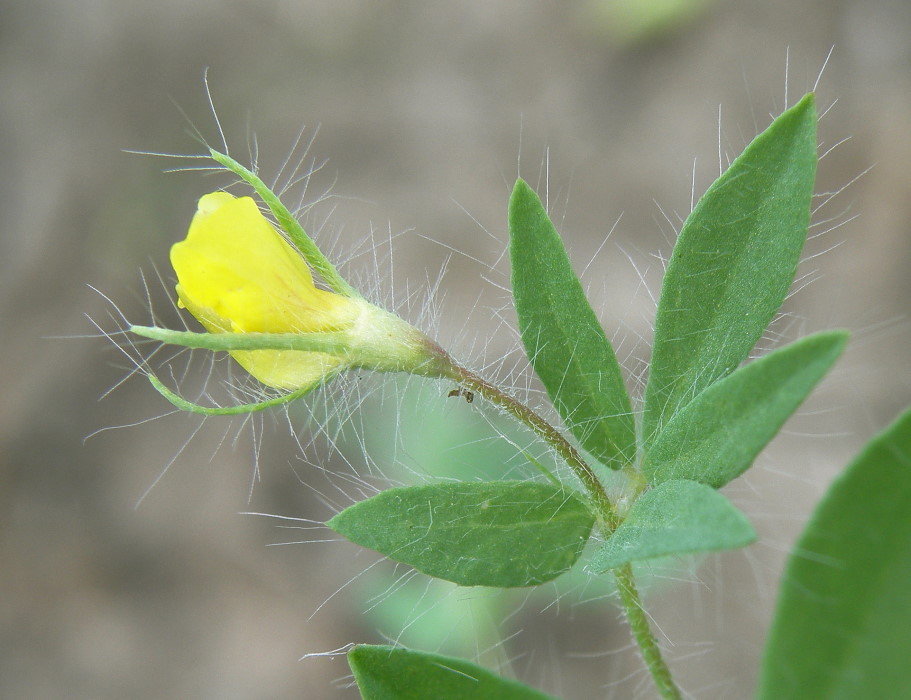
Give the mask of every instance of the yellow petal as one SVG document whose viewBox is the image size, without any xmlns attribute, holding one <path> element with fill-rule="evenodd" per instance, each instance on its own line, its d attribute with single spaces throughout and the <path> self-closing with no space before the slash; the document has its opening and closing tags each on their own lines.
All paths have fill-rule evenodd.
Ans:
<svg viewBox="0 0 911 700">
<path fill-rule="evenodd" d="M 211 332 L 251 332 L 280 333 L 336 331 L 351 326 L 359 312 L 358 306 L 346 297 L 315 288 L 309 267 L 301 256 L 267 221 L 250 197 L 236 198 L 225 192 L 215 192 L 201 198 L 186 239 L 171 248 L 171 261 L 178 278 L 177 292 L 181 303 Z M 341 359 L 322 353 L 290 351 L 233 351 L 231 356 L 263 384 L 282 389 L 296 389 L 316 383 L 341 365 Z"/>
</svg>

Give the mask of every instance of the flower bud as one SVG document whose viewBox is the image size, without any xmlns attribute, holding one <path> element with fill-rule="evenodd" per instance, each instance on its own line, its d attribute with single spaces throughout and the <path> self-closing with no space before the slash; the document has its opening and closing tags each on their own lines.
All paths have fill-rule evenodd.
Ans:
<svg viewBox="0 0 911 700">
<path fill-rule="evenodd" d="M 189 310 L 211 334 L 305 334 L 319 341 L 321 334 L 332 339 L 331 352 L 275 349 L 230 350 L 231 356 L 256 379 L 270 387 L 291 391 L 315 386 L 346 368 L 363 367 L 381 371 L 401 371 L 437 375 L 447 356 L 416 329 L 401 319 L 362 299 L 316 288 L 308 262 L 268 222 L 250 197 L 237 198 L 223 191 L 202 196 L 185 240 L 171 247 L 171 262 L 177 274 L 179 305 Z"/>
</svg>

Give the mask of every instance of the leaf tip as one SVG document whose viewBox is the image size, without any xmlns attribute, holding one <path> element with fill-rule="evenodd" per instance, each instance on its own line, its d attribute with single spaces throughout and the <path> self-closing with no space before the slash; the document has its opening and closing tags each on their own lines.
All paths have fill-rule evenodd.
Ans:
<svg viewBox="0 0 911 700">
<path fill-rule="evenodd" d="M 528 196 L 536 197 L 534 191 L 526 181 L 520 177 L 517 179 L 509 200 L 509 207 L 511 211 L 524 200 L 527 200 Z"/>
<path fill-rule="evenodd" d="M 808 92 L 791 108 L 785 111 L 794 114 L 798 114 L 812 120 L 814 125 L 817 120 L 815 92 Z"/>
</svg>

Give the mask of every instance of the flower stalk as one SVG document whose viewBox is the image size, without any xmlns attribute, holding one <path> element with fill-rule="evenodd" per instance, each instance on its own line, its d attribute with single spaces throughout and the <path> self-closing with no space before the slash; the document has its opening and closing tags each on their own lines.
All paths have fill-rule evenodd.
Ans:
<svg viewBox="0 0 911 700">
<path fill-rule="evenodd" d="M 525 404 L 469 370 L 451 362 L 444 376 L 479 394 L 524 424 L 550 445 L 572 470 L 583 485 L 592 500 L 603 531 L 608 534 L 614 531 L 620 522 L 614 506 L 597 476 L 575 447 L 551 424 Z"/>
<path fill-rule="evenodd" d="M 553 426 L 529 407 L 469 370 L 452 363 L 447 376 L 506 411 L 531 429 L 549 444 L 572 469 L 588 493 L 598 516 L 600 530 L 605 538 L 609 537 L 623 520 L 598 478 L 573 445 Z M 663 658 L 658 642 L 652 631 L 636 585 L 631 564 L 626 564 L 612 571 L 615 577 L 621 603 L 632 633 L 645 663 L 662 697 L 666 700 L 680 700 L 682 696 L 672 677 L 669 669 Z M 635 484 L 636 490 L 641 490 L 641 484 Z"/>
</svg>

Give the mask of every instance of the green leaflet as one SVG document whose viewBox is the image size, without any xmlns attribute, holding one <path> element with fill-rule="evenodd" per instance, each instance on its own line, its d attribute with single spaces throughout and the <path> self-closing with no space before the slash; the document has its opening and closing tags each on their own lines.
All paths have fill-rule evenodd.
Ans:
<svg viewBox="0 0 911 700">
<path fill-rule="evenodd" d="M 831 331 L 812 335 L 774 352 L 741 368 L 707 388 L 671 418 L 647 454 L 643 471 L 652 483 L 676 479 L 691 479 L 718 488 L 743 473 L 825 374 L 843 350 L 849 336 L 845 331 Z"/>
<path fill-rule="evenodd" d="M 551 697 L 517 682 L 502 678 L 477 665 L 461 659 L 388 646 L 374 645 L 357 645 L 348 652 L 348 659 L 363 700 L 555 700 Z"/>
<path fill-rule="evenodd" d="M 593 527 L 593 517 L 584 503 L 570 491 L 546 483 L 504 482 L 451 483 L 390 489 L 346 509 L 327 522 L 327 526 L 359 545 L 375 550 L 396 561 L 408 564 L 426 574 L 465 586 L 520 587 L 540 584 L 555 578 L 569 569 L 580 556 Z"/>
<path fill-rule="evenodd" d="M 758 697 L 762 700 L 782 700 L 812 698 L 822 700 L 852 700 L 858 698 L 911 698 L 911 676 L 908 669 L 908 652 L 911 639 L 911 415 L 909 409 L 868 445 L 829 490 L 815 512 L 790 557 L 781 586 L 776 614 L 765 651 Z"/>
<path fill-rule="evenodd" d="M 523 343 L 534 370 L 541 379 L 554 405 L 569 429 L 587 451 L 611 468 L 620 468 L 633 461 L 635 454 L 635 426 L 630 402 L 614 352 L 585 296 L 580 283 L 573 271 L 564 247 L 540 200 L 531 188 L 521 179 L 516 182 L 509 204 L 510 249 L 513 293 Z"/>
<path fill-rule="evenodd" d="M 653 355 L 645 401 L 642 434 L 646 444 L 652 443 L 671 418 L 707 387 L 736 368 L 745 359 L 780 306 L 792 282 L 807 232 L 816 165 L 816 112 L 812 93 L 781 115 L 757 137 L 705 193 L 684 224 L 667 268 L 657 314 Z"/>
<path fill-rule="evenodd" d="M 597 574 L 630 562 L 671 555 L 736 548 L 754 542 L 756 535 L 745 515 L 713 488 L 693 481 L 674 480 L 666 481 L 647 491 L 635 501 L 624 521 L 593 556 L 590 567 Z"/>
</svg>

